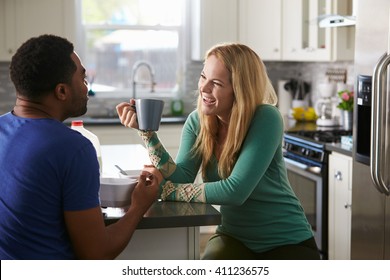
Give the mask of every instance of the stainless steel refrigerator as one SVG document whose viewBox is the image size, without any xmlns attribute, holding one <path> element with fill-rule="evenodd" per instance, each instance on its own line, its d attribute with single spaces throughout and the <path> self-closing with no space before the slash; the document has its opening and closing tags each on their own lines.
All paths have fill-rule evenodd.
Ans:
<svg viewBox="0 0 390 280">
<path fill-rule="evenodd" d="M 354 139 L 353 160 L 352 205 L 351 259 L 390 259 L 390 166 L 390 113 L 389 74 L 390 70 L 388 66 L 390 62 L 389 42 L 390 0 L 354 0 L 356 15 L 355 59 L 354 63 L 355 85 L 355 98 L 353 135 Z"/>
</svg>

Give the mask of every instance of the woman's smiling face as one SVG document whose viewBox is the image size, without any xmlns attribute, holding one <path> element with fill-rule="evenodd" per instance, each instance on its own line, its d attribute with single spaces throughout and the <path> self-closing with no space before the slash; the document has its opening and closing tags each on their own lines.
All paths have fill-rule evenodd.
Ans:
<svg viewBox="0 0 390 280">
<path fill-rule="evenodd" d="M 217 115 L 222 121 L 228 122 L 230 117 L 231 110 L 234 100 L 234 94 L 229 72 L 221 60 L 220 60 L 214 55 L 210 55 L 205 61 L 198 84 L 199 94 L 201 95 L 202 101 L 201 105 L 202 111 L 205 115 Z"/>
</svg>

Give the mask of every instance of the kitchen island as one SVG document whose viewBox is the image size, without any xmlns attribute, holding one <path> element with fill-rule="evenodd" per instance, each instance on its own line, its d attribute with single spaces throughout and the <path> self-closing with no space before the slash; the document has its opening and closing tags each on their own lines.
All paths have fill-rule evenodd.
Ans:
<svg viewBox="0 0 390 280">
<path fill-rule="evenodd" d="M 212 205 L 199 203 L 175 202 L 170 202 L 156 201 L 145 214 L 131 240 L 125 249 L 116 259 L 120 259 L 200 259 L 199 235 L 201 226 L 218 225 L 221 221 L 221 215 Z M 126 170 L 141 170 L 144 164 L 150 164 L 146 149 L 141 145 L 103 145 L 101 147 L 103 166 L 103 176 L 108 177 L 119 177 L 118 170 L 114 167 L 117 164 Z M 111 224 L 118 220 L 124 213 L 125 209 L 121 208 L 102 208 L 106 224 Z"/>
</svg>

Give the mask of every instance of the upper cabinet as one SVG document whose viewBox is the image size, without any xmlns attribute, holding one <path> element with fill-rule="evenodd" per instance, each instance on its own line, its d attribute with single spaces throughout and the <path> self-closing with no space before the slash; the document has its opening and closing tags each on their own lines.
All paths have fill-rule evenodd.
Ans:
<svg viewBox="0 0 390 280">
<path fill-rule="evenodd" d="M 346 15 L 352 13 L 352 0 L 275 0 L 271 1 L 263 0 L 239 0 L 239 38 L 240 42 L 247 44 L 253 48 L 260 56 L 264 60 L 301 61 L 330 61 L 353 60 L 354 52 L 354 27 L 323 28 L 319 28 L 318 23 L 318 19 L 325 14 L 341 14 Z"/>
<path fill-rule="evenodd" d="M 76 20 L 75 20 L 77 0 L 0 0 L 0 61 L 10 61 L 13 55 L 19 46 L 28 39 L 32 37 L 44 34 L 53 34 L 65 37 L 74 42 L 76 38 Z"/>
<path fill-rule="evenodd" d="M 282 0 L 283 12 L 283 22 L 282 26 L 283 48 L 282 60 L 309 61 L 328 61 L 353 60 L 354 54 L 354 43 L 355 27 L 353 26 L 332 28 L 319 28 L 318 23 L 318 19 L 325 14 L 340 14 L 345 15 L 352 14 L 352 0 L 315 0 Z"/>
<path fill-rule="evenodd" d="M 249 46 L 264 60 L 282 60 L 282 48 L 281 44 L 282 40 L 281 34 L 282 18 L 282 0 L 239 0 L 239 41 Z"/>
<path fill-rule="evenodd" d="M 236 42 L 238 38 L 238 29 L 237 18 L 238 0 L 189 0 L 191 13 L 190 25 L 191 31 L 191 60 L 200 60 L 202 61 L 207 50 L 216 44 L 226 42 Z"/>
</svg>

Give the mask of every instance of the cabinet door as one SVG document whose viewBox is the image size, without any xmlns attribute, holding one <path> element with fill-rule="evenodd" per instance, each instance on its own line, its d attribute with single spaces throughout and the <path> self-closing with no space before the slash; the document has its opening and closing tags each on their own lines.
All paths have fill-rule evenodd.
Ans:
<svg viewBox="0 0 390 280">
<path fill-rule="evenodd" d="M 339 260 L 344 259 L 350 259 L 351 225 L 351 213 L 352 191 L 352 161 L 351 157 L 346 156 L 336 153 L 332 153 L 329 157 L 329 259 L 335 259 Z"/>
<path fill-rule="evenodd" d="M 319 28 L 318 20 L 322 15 L 337 14 L 352 14 L 352 0 L 343 1 L 337 0 L 327 1 L 329 0 L 282 0 L 282 8 L 283 22 L 282 26 L 283 32 L 283 48 L 282 59 L 294 61 L 323 61 L 352 60 L 354 52 L 354 27 L 328 28 Z"/>
<path fill-rule="evenodd" d="M 1 37 L 0 44 L 0 61 L 9 61 L 14 51 L 14 38 L 15 20 L 13 16 L 15 12 L 15 4 L 13 0 L 0 0 L 0 39 Z"/>
<path fill-rule="evenodd" d="M 330 13 L 330 6 L 323 1 L 295 0 L 283 0 L 283 60 L 298 60 L 302 61 L 313 60 L 329 60 L 330 51 L 327 45 L 330 40 L 330 29 L 321 29 L 318 27 L 317 18 L 321 13 Z"/>
<path fill-rule="evenodd" d="M 4 60 L 9 61 L 20 45 L 28 39 L 32 37 L 44 34 L 53 34 L 66 37 L 74 43 L 76 30 L 75 10 L 76 0 L 33 0 L 1 0 L 0 8 L 4 8 L 1 13 L 5 13 L 4 18 L 2 15 L 0 22 L 0 34 L 4 40 L 0 48 L 0 60 Z"/>
<path fill-rule="evenodd" d="M 281 4 L 282 0 L 275 0 L 271 1 L 267 0 L 239 0 L 239 18 L 238 22 L 239 26 L 239 40 L 240 42 L 249 46 L 264 60 L 281 60 L 281 25 L 282 21 L 281 14 L 282 9 Z"/>
<path fill-rule="evenodd" d="M 226 42 L 236 42 L 238 38 L 238 25 L 237 23 L 238 13 L 237 9 L 238 5 L 237 0 L 190 0 L 191 10 L 191 56 L 192 60 L 203 60 L 206 52 L 209 48 L 216 44 Z"/>
</svg>

